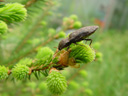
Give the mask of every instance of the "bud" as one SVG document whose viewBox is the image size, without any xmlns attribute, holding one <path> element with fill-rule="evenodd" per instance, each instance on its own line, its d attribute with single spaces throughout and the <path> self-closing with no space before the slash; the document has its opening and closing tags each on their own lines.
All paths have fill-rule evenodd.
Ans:
<svg viewBox="0 0 128 96">
<path fill-rule="evenodd" d="M 46 21 L 42 21 L 41 24 L 42 26 L 46 26 L 47 24 L 47 22 Z"/>
<path fill-rule="evenodd" d="M 61 74 L 57 71 L 56 70 L 52 70 L 48 77 L 47 78 L 47 84 L 48 88 L 51 92 L 52 93 L 58 95 L 62 94 L 66 91 L 67 87 L 67 82 L 64 76 L 61 75 L 63 74 Z"/>
<path fill-rule="evenodd" d="M 91 89 L 85 89 L 85 93 L 89 96 L 92 96 L 93 94 L 93 93 Z"/>
<path fill-rule="evenodd" d="M 2 21 L 0 21 L 0 35 L 6 33 L 8 28 L 6 23 Z"/>
<path fill-rule="evenodd" d="M 38 59 L 40 59 L 47 56 L 53 55 L 53 51 L 48 47 L 44 47 L 40 49 L 39 49 L 37 54 L 36 57 Z"/>
<path fill-rule="evenodd" d="M 24 7 L 24 6 L 18 3 L 12 3 L 14 4 L 8 3 L 10 4 L 6 4 L 5 6 L 0 9 L 1 10 L 0 13 L 1 15 L 0 16 L 1 20 L 8 20 L 8 22 L 15 22 L 13 21 L 17 22 L 22 21 L 26 18 L 27 14 L 27 11 Z"/>
<path fill-rule="evenodd" d="M 77 29 L 81 27 L 82 27 L 82 25 L 80 21 L 76 21 L 75 23 L 74 21 L 73 28 Z"/>
<path fill-rule="evenodd" d="M 26 78 L 29 72 L 29 67 L 25 66 L 27 65 L 16 64 L 16 66 L 14 66 L 13 70 L 12 68 L 12 73 L 13 77 L 17 79 L 18 80 L 20 80 Z"/>
<path fill-rule="evenodd" d="M 75 59 L 76 63 L 87 63 L 92 62 L 95 58 L 95 52 L 89 45 L 81 44 L 82 45 L 77 45 L 71 46 L 70 58 L 71 57 L 73 57 Z"/>
<path fill-rule="evenodd" d="M 84 70 L 80 70 L 79 74 L 80 72 L 80 74 L 83 78 L 86 77 L 87 77 L 87 72 Z"/>
<path fill-rule="evenodd" d="M 58 34 L 60 38 L 64 38 L 66 36 L 65 32 L 61 31 L 62 32 L 58 32 L 60 33 Z"/>
<path fill-rule="evenodd" d="M 93 42 L 93 48 L 97 50 L 98 49 L 100 48 L 100 43 L 99 42 L 95 42 L 94 44 Z"/>
<path fill-rule="evenodd" d="M 77 15 L 71 15 L 70 18 L 72 18 L 75 22 L 78 18 Z"/>
<path fill-rule="evenodd" d="M 0 80 L 6 79 L 8 76 L 8 69 L 4 66 L 0 66 Z"/>
<path fill-rule="evenodd" d="M 76 82 L 75 81 L 71 81 L 69 84 L 69 87 L 72 89 L 79 89 L 80 85 Z"/>
</svg>

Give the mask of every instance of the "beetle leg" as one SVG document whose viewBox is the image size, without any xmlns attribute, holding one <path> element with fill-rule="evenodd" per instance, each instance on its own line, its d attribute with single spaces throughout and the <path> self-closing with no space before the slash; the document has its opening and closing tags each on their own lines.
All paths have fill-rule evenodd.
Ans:
<svg viewBox="0 0 128 96">
<path fill-rule="evenodd" d="M 68 45 L 67 50 L 68 51 L 70 47 Z"/>
<path fill-rule="evenodd" d="M 90 41 L 90 44 L 89 44 L 91 47 L 92 39 L 85 39 L 83 40 Z"/>
<path fill-rule="evenodd" d="M 82 40 L 85 40 L 85 44 L 87 44 L 87 40 L 84 39 Z"/>
</svg>

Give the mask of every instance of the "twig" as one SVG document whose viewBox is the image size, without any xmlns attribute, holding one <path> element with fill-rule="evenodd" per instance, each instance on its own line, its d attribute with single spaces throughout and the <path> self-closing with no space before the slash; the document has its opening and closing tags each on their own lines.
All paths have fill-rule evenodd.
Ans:
<svg viewBox="0 0 128 96">
<path fill-rule="evenodd" d="M 49 65 L 43 68 L 42 69 L 43 65 L 41 65 L 40 68 L 39 66 L 37 70 L 36 67 L 31 67 L 30 66 L 28 75 L 31 75 L 33 71 L 37 71 L 44 70 L 48 69 L 52 64 L 52 61 Z M 9 76 L 12 72 L 12 70 L 8 70 L 8 74 Z"/>
<path fill-rule="evenodd" d="M 30 6 L 38 0 L 31 0 L 27 2 L 25 6 L 25 8 L 29 7 Z"/>
<path fill-rule="evenodd" d="M 4 0 L 0 0 L 0 2 L 4 2 Z"/>
<path fill-rule="evenodd" d="M 47 68 L 51 67 L 51 65 L 55 64 L 51 61 L 47 66 L 43 65 L 43 64 L 39 66 L 37 65 L 38 66 L 33 66 L 29 67 L 29 71 L 28 75 L 31 75 L 33 71 L 37 71 L 49 69 Z M 33 60 L 31 64 L 33 65 L 37 62 L 39 61 L 37 60 Z M 12 70 L 8 70 L 8 74 L 9 76 L 12 72 Z M 52 58 L 54 58 L 55 53 L 56 54 L 55 52 Z M 55 68 L 52 68 L 52 71 L 54 69 L 55 71 Z"/>
</svg>

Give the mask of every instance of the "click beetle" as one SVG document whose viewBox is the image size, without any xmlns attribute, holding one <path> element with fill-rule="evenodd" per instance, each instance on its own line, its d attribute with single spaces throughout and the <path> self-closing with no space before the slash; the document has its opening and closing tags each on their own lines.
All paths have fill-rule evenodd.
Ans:
<svg viewBox="0 0 128 96">
<path fill-rule="evenodd" d="M 68 36 L 70 37 L 68 37 L 64 39 L 63 39 L 59 42 L 58 49 L 61 50 L 64 48 L 69 46 L 73 43 L 77 44 L 75 43 L 78 42 L 79 42 L 83 40 L 90 41 L 91 41 L 90 44 L 92 43 L 92 39 L 87 39 L 87 37 L 88 37 L 96 31 L 99 27 L 97 26 L 86 26 L 88 27 L 84 27 L 77 30 L 73 32 Z"/>
</svg>

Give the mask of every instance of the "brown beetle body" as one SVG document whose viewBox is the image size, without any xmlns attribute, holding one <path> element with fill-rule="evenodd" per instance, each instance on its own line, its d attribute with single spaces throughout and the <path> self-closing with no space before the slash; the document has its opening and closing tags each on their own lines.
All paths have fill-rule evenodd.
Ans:
<svg viewBox="0 0 128 96">
<path fill-rule="evenodd" d="M 70 44 L 82 41 L 83 40 L 87 40 L 92 42 L 91 39 L 85 39 L 88 37 L 96 31 L 99 27 L 97 26 L 86 26 L 88 27 L 84 27 L 79 29 L 74 32 L 73 32 L 69 35 L 70 36 L 66 38 L 61 40 L 59 44 L 58 49 L 60 50 L 66 47 L 70 46 Z"/>
<path fill-rule="evenodd" d="M 70 42 L 74 42 L 73 43 L 82 41 L 83 40 L 88 37 L 96 31 L 99 27 L 97 26 L 86 26 L 88 27 L 84 27 L 79 29 L 74 32 L 72 32 L 69 36 L 69 38 Z"/>
</svg>

